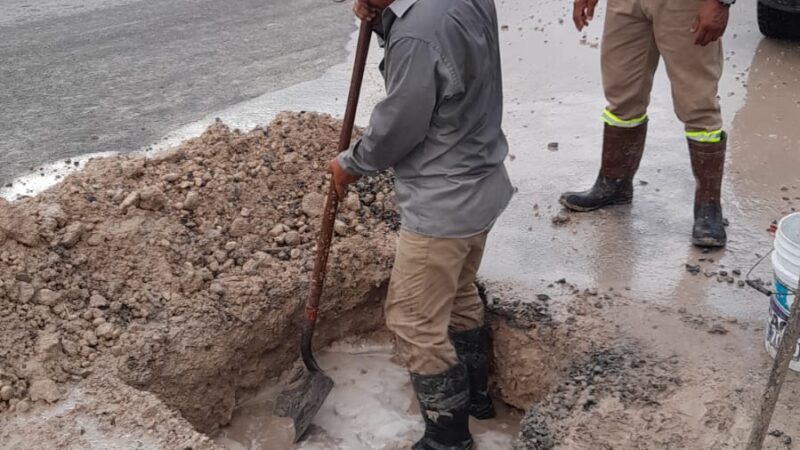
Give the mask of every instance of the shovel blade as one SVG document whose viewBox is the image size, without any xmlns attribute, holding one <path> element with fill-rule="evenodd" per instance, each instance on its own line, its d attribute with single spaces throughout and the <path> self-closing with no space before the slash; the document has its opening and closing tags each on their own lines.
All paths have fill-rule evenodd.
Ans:
<svg viewBox="0 0 800 450">
<path fill-rule="evenodd" d="M 308 429 L 312 421 L 332 389 L 334 384 L 332 379 L 320 371 L 303 370 L 300 375 L 290 382 L 286 389 L 279 394 L 275 401 L 274 416 L 290 418 L 294 424 L 294 442 L 300 440 Z"/>
</svg>

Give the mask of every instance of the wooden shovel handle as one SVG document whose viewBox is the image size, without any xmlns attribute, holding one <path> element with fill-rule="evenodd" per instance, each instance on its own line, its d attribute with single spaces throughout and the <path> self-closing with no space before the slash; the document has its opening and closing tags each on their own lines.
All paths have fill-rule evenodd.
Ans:
<svg viewBox="0 0 800 450">
<path fill-rule="evenodd" d="M 327 263 L 339 201 L 333 181 L 331 180 L 322 218 L 322 224 L 317 243 L 317 251 L 306 304 L 304 335 L 308 335 L 309 341 L 315 325 L 318 307 L 325 280 Z M 372 30 L 371 22 L 361 21 L 357 47 L 345 114 L 338 147 L 339 152 L 347 150 L 350 146 L 355 117 L 363 78 Z"/>
</svg>

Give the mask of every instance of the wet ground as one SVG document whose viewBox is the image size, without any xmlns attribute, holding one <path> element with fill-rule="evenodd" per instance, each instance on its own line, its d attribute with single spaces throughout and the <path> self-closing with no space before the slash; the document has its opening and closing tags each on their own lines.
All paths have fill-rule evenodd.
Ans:
<svg viewBox="0 0 800 450">
<path fill-rule="evenodd" d="M 297 445 L 291 445 L 291 434 L 281 434 L 279 426 L 270 426 L 273 401 L 281 385 L 269 385 L 258 395 L 241 406 L 236 412 L 230 425 L 218 434 L 214 440 L 231 450 L 264 450 L 273 449 L 320 450 L 396 450 L 408 448 L 419 438 L 420 431 L 423 427 L 407 372 L 393 361 L 393 348 L 387 340 L 352 341 L 337 344 L 320 355 L 318 362 L 335 381 L 335 388 L 322 406 L 307 437 Z M 521 414 L 503 405 L 498 405 L 498 418 L 486 422 L 472 420 L 471 428 L 479 449 L 510 449 L 518 433 Z"/>
<path fill-rule="evenodd" d="M 732 11 L 731 24 L 725 38 L 726 71 L 719 91 L 731 144 L 723 193 L 730 241 L 727 249 L 706 254 L 690 246 L 693 182 L 682 127 L 673 114 L 668 82 L 661 68 L 654 87 L 647 150 L 638 176 L 634 205 L 588 214 L 567 214 L 568 222 L 556 226 L 551 219 L 561 211 L 557 201 L 560 191 L 590 186 L 598 168 L 602 123 L 599 117 L 604 104 L 600 83 L 598 43 L 602 20 L 596 20 L 585 34 L 575 32 L 570 22 L 571 1 L 499 1 L 506 95 L 505 126 L 513 153 L 507 165 L 519 193 L 494 230 L 481 275 L 486 279 L 509 282 L 525 292 L 552 292 L 555 281 L 563 278 L 583 289 L 625 293 L 626 301 L 595 312 L 617 336 L 638 340 L 661 357 L 672 360 L 684 384 L 661 407 L 671 418 L 651 437 L 665 448 L 736 448 L 733 442 L 745 435 L 771 361 L 763 348 L 763 323 L 767 316 L 768 298 L 740 285 L 747 271 L 773 244 L 766 230 L 772 221 L 800 206 L 800 45 L 763 40 L 757 29 L 754 0 L 740 0 Z M 365 446 L 382 444 L 383 432 L 397 438 L 420 425 L 410 410 L 406 376 L 380 351 L 361 355 L 331 356 L 336 361 L 351 360 L 331 372 L 343 380 L 317 421 L 317 435 L 301 448 L 360 448 L 347 439 L 364 439 Z M 344 106 L 350 60 L 329 68 L 321 78 L 266 94 L 212 113 L 166 135 L 166 144 L 200 132 L 215 116 L 243 129 L 265 121 L 267 114 L 279 109 L 313 109 L 339 115 Z M 392 389 L 391 401 L 374 408 L 396 421 L 384 430 L 369 421 L 359 422 L 348 401 L 377 386 L 375 374 Z M 789 375 L 773 427 L 800 434 L 792 409 L 800 399 L 800 377 Z M 380 57 L 373 47 L 359 120 L 364 125 L 370 106 L 380 97 L 382 85 L 375 66 Z M 598 442 L 628 435 L 625 427 L 640 423 L 629 417 L 615 420 L 601 411 L 595 419 L 614 431 L 598 432 Z M 232 430 L 225 438 L 233 449 L 244 432 Z M 776 435 L 767 448 L 792 448 Z M 755 270 L 756 277 L 769 278 L 768 264 Z M 368 367 L 366 375 L 348 371 L 353 367 Z M 699 267 L 700 273 L 687 272 L 687 265 Z M 548 150 L 549 143 L 558 143 L 557 151 Z M 585 448 L 577 443 L 563 448 Z M 502 444 L 490 448 L 510 448 Z"/>
</svg>

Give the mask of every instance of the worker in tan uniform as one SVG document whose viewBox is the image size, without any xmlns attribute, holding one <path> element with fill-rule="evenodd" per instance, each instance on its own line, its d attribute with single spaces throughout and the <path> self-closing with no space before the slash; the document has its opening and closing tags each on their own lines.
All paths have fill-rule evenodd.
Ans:
<svg viewBox="0 0 800 450">
<path fill-rule="evenodd" d="M 631 203 L 633 196 L 633 179 L 644 151 L 648 120 L 647 112 L 654 76 L 659 60 L 663 58 L 671 85 L 675 112 L 684 125 L 696 184 L 692 243 L 700 247 L 724 247 L 727 239 L 720 200 L 727 139 L 722 127 L 722 118 L 717 96 L 718 84 L 723 68 L 721 38 L 727 26 L 730 7 L 736 0 L 609 0 L 602 41 L 601 62 L 603 86 L 608 105 L 603 114 L 605 124 L 601 168 L 594 186 L 585 192 L 565 192 L 559 201 L 573 211 L 590 211 L 612 205 Z M 573 17 L 576 26 L 580 31 L 592 20 L 598 0 L 575 0 Z"/>
<path fill-rule="evenodd" d="M 484 307 L 475 283 L 490 229 L 511 200 L 513 188 L 504 165 L 509 146 L 502 129 L 503 93 L 497 17 L 494 0 L 356 0 L 354 5 L 357 16 L 372 22 L 384 48 L 384 59 L 380 66 L 386 85 L 386 97 L 376 105 L 364 134 L 350 149 L 331 161 L 329 167 L 341 199 L 349 182 L 388 169 L 394 170 L 396 199 L 402 222 L 384 311 L 388 328 L 395 333 L 398 352 L 408 369 L 425 423 L 424 436 L 413 446 L 413 450 L 470 450 L 474 446 L 468 418 L 487 419 L 496 415 L 488 391 L 488 335 L 484 321 Z"/>
</svg>

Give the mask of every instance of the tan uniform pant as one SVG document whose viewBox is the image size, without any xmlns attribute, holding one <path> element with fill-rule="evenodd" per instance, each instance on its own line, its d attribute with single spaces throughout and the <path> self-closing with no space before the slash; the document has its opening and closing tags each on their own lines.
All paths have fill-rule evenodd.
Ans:
<svg viewBox="0 0 800 450">
<path fill-rule="evenodd" d="M 645 115 L 649 104 L 654 75 L 661 57 L 663 57 L 671 84 L 674 108 L 678 117 L 685 125 L 687 131 L 711 131 L 722 129 L 722 119 L 717 94 L 723 67 L 722 46 L 720 40 L 703 47 L 694 44 L 695 34 L 690 30 L 705 0 L 609 0 L 603 37 L 601 59 L 603 83 L 609 111 L 622 121 L 633 121 Z"/>
<path fill-rule="evenodd" d="M 433 238 L 402 230 L 399 237 L 385 308 L 387 327 L 395 333 L 398 352 L 411 372 L 423 375 L 437 375 L 457 364 L 457 355 L 448 335 L 448 331 L 467 331 L 483 325 L 484 317 L 484 307 L 474 283 L 481 261 L 488 233 L 466 238 Z"/>
</svg>

